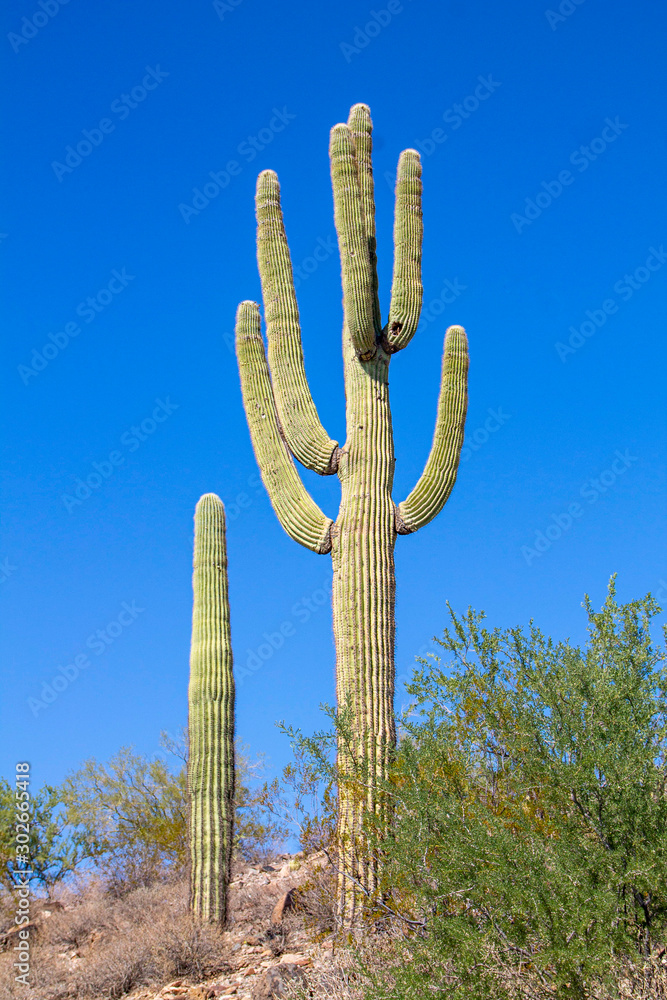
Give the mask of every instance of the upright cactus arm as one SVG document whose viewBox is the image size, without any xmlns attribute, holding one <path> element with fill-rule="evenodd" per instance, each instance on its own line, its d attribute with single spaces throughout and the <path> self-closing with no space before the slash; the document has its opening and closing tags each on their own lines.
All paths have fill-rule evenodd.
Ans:
<svg viewBox="0 0 667 1000">
<path fill-rule="evenodd" d="M 277 516 L 284 530 L 296 541 L 317 553 L 328 553 L 331 549 L 331 529 L 333 522 L 325 516 L 307 492 L 301 481 L 281 432 L 261 332 L 259 308 L 256 303 L 245 301 L 238 306 L 236 322 L 236 345 L 243 398 L 254 450 L 263 481 Z"/>
<path fill-rule="evenodd" d="M 394 267 L 388 325 L 383 336 L 383 345 L 390 354 L 405 348 L 412 338 L 418 326 L 422 303 L 421 259 L 423 234 L 421 164 L 419 155 L 415 150 L 409 149 L 402 152 L 398 162 L 395 201 L 394 244 Z"/>
<path fill-rule="evenodd" d="M 352 131 L 347 124 L 338 124 L 331 130 L 330 143 L 331 172 L 334 200 L 334 215 L 341 261 L 342 280 L 346 322 L 356 354 L 363 361 L 371 360 L 377 349 L 373 312 L 373 282 L 360 180 L 360 173 Z"/>
<path fill-rule="evenodd" d="M 357 162 L 362 206 L 368 249 L 368 254 L 371 273 L 373 321 L 376 340 L 380 335 L 382 326 L 379 303 L 377 265 L 377 246 L 375 228 L 375 215 L 374 186 L 372 166 L 372 123 L 369 106 L 359 103 L 351 108 L 347 124 L 351 131 L 354 142 Z"/>
<path fill-rule="evenodd" d="M 276 173 L 266 169 L 259 175 L 256 189 L 257 255 L 262 288 L 268 344 L 268 357 L 276 406 L 281 426 L 291 452 L 305 467 L 323 475 L 336 472 L 338 442 L 330 439 L 320 422 L 308 385 L 304 364 L 297 302 L 294 286 L 291 261 L 280 201 L 280 187 Z"/>
<path fill-rule="evenodd" d="M 464 427 L 467 405 L 467 386 L 468 354 L 467 339 L 464 329 L 459 326 L 452 326 L 447 330 L 444 349 L 440 392 L 435 431 L 431 450 L 423 472 L 415 487 L 406 499 L 398 505 L 396 515 L 396 527 L 399 534 L 412 533 L 430 522 L 443 508 L 455 483 L 464 433 Z"/>
</svg>

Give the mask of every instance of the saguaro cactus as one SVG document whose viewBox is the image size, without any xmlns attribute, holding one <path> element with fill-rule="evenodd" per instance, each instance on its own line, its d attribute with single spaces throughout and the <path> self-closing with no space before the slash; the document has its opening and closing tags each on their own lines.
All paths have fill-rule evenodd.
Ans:
<svg viewBox="0 0 667 1000">
<path fill-rule="evenodd" d="M 354 744 L 345 751 L 364 763 L 370 777 L 362 799 L 340 786 L 338 832 L 345 875 L 341 878 L 339 904 L 343 922 L 353 922 L 364 893 L 374 891 L 377 873 L 360 836 L 365 809 L 382 817 L 385 809 L 377 785 L 386 773 L 395 740 L 393 705 L 394 691 L 395 590 L 394 547 L 397 535 L 416 531 L 440 513 L 454 485 L 462 442 L 467 400 L 467 338 L 461 326 L 451 326 L 446 333 L 436 426 L 431 451 L 420 479 L 407 498 L 395 506 L 391 496 L 395 461 L 388 388 L 390 356 L 407 346 L 417 329 L 422 301 L 421 266 L 422 222 L 420 157 L 408 148 L 399 157 L 395 195 L 394 266 L 388 322 L 382 325 L 378 295 L 374 194 L 371 158 L 372 124 L 367 105 L 353 106 L 347 124 L 338 124 L 331 130 L 330 155 L 336 225 L 341 262 L 344 312 L 343 339 L 347 440 L 342 447 L 326 433 L 320 422 L 306 381 L 296 297 L 276 174 L 268 169 L 259 175 L 256 190 L 257 250 L 268 342 L 268 364 L 261 332 L 259 305 L 243 301 L 237 311 L 236 340 L 244 406 L 261 475 L 281 525 L 294 540 L 317 553 L 331 553 L 333 562 L 333 621 L 337 660 L 337 697 L 339 706 L 351 706 Z M 342 502 L 335 523 L 325 516 L 305 490 L 291 457 L 322 475 L 339 474 Z M 346 766 L 345 754 L 339 749 L 339 764 Z"/>
<path fill-rule="evenodd" d="M 233 831 L 235 770 L 234 761 L 234 718 L 235 696 L 231 649 L 224 505 L 215 493 L 202 496 L 196 506 L 193 572 L 193 617 L 190 665 L 188 730 L 189 736 L 188 781 L 189 800 L 190 894 L 191 911 L 201 918 L 223 924 L 226 918 Z"/>
</svg>

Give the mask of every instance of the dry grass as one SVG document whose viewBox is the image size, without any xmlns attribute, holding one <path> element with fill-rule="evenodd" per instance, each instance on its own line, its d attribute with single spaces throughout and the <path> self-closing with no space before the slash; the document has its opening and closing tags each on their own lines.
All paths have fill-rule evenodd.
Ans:
<svg viewBox="0 0 667 1000">
<path fill-rule="evenodd" d="M 337 879 L 333 867 L 328 863 L 323 851 L 310 857 L 310 872 L 304 883 L 300 885 L 295 896 L 295 911 L 301 916 L 308 931 L 317 940 L 335 931 L 337 927 L 336 913 Z"/>
<path fill-rule="evenodd" d="M 185 976 L 200 980 L 222 968 L 222 940 L 216 929 L 196 924 L 187 911 L 187 885 L 181 882 L 140 888 L 118 900 L 93 883 L 79 894 L 64 893 L 66 909 L 55 913 L 41 924 L 31 952 L 30 978 L 34 994 L 42 1000 L 115 1000 L 139 985 L 159 987 L 172 978 Z M 0 956 L 0 1000 L 25 999 L 26 988 L 14 981 L 11 950 Z"/>
</svg>

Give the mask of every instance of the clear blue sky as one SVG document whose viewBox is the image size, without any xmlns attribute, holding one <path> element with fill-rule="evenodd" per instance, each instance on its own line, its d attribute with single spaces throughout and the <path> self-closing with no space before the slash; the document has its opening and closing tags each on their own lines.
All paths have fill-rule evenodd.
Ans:
<svg viewBox="0 0 667 1000">
<path fill-rule="evenodd" d="M 340 0 L 337 4 L 278 4 L 264 0 L 187 4 L 13 0 L 3 10 L 5 137 L 0 253 L 4 264 L 4 399 L 6 420 L 2 562 L 3 652 L 1 774 L 11 775 L 15 760 L 31 760 L 35 782 L 58 781 L 89 754 L 105 760 L 124 743 L 153 754 L 162 728 L 175 734 L 185 722 L 190 628 L 192 516 L 199 495 L 216 491 L 227 504 L 234 652 L 240 666 L 287 620 L 296 632 L 238 687 L 238 733 L 279 767 L 290 755 L 276 719 L 311 730 L 322 723 L 317 704 L 334 699 L 334 658 L 327 590 L 331 561 L 300 548 L 283 533 L 257 480 L 230 341 L 237 302 L 260 295 L 254 248 L 254 184 L 259 169 L 277 169 L 294 264 L 302 268 L 299 295 L 307 369 L 323 422 L 333 437 L 344 438 L 340 290 L 327 155 L 328 130 L 359 100 L 370 104 L 374 121 L 381 293 L 385 311 L 392 263 L 392 175 L 401 148 L 423 149 L 425 323 L 409 347 L 391 362 L 391 383 L 397 454 L 396 501 L 408 494 L 428 454 L 434 423 L 443 335 L 448 324 L 464 323 L 472 346 L 467 445 L 453 497 L 435 523 L 397 542 L 399 676 L 445 623 L 446 606 L 484 608 L 495 625 L 536 622 L 558 637 L 584 637 L 583 593 L 599 604 L 613 571 L 623 599 L 667 588 L 664 522 L 666 217 L 665 212 L 665 10 L 651 2 L 581 1 L 515 3 Z M 88 665 L 36 716 L 28 705 L 55 676 L 86 654 Z M 304 477 L 320 505 L 335 518 L 338 481 Z"/>
</svg>

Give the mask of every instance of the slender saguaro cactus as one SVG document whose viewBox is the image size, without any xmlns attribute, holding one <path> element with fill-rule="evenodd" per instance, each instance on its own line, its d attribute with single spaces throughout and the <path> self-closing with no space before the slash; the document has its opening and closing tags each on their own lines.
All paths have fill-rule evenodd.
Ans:
<svg viewBox="0 0 667 1000">
<path fill-rule="evenodd" d="M 377 887 L 377 863 L 365 852 L 361 831 L 364 812 L 370 811 L 382 820 L 387 811 L 377 786 L 386 774 L 395 742 L 394 699 L 395 584 L 394 547 L 397 535 L 414 532 L 432 520 L 443 507 L 455 483 L 467 405 L 467 338 L 461 326 L 451 326 L 446 333 L 436 426 L 431 451 L 422 474 L 410 495 L 396 506 L 391 497 L 395 461 L 388 389 L 390 356 L 407 346 L 417 329 L 422 301 L 421 266 L 422 225 L 420 157 L 408 148 L 399 157 L 395 194 L 394 265 L 388 321 L 382 325 L 378 295 L 374 194 L 371 158 L 372 125 L 367 105 L 353 106 L 347 124 L 338 124 L 331 130 L 330 155 L 336 225 L 341 262 L 344 312 L 343 339 L 347 440 L 341 448 L 320 424 L 306 379 L 291 262 L 282 216 L 278 178 L 270 169 L 259 174 L 256 193 L 257 249 L 268 342 L 268 361 L 261 333 L 259 305 L 246 300 L 237 308 L 236 345 L 246 414 L 261 475 L 281 525 L 294 540 L 317 553 L 331 553 L 333 564 L 333 621 L 337 659 L 337 700 L 351 709 L 352 745 L 339 750 L 339 764 L 344 770 L 350 760 L 363 763 L 369 778 L 363 796 L 353 795 L 342 782 L 339 788 L 338 838 L 345 874 L 339 882 L 339 912 L 344 923 L 353 923 L 364 895 Z M 335 523 L 325 516 L 305 490 L 291 456 L 320 475 L 339 474 L 342 502 Z"/>
<path fill-rule="evenodd" d="M 188 781 L 189 798 L 190 896 L 191 911 L 197 916 L 223 925 L 226 918 L 233 831 L 235 770 L 234 759 L 234 718 L 235 696 L 231 649 L 224 506 L 216 494 L 205 494 L 196 505 L 193 571 L 193 619 L 190 665 L 188 729 L 189 739 Z"/>
</svg>

